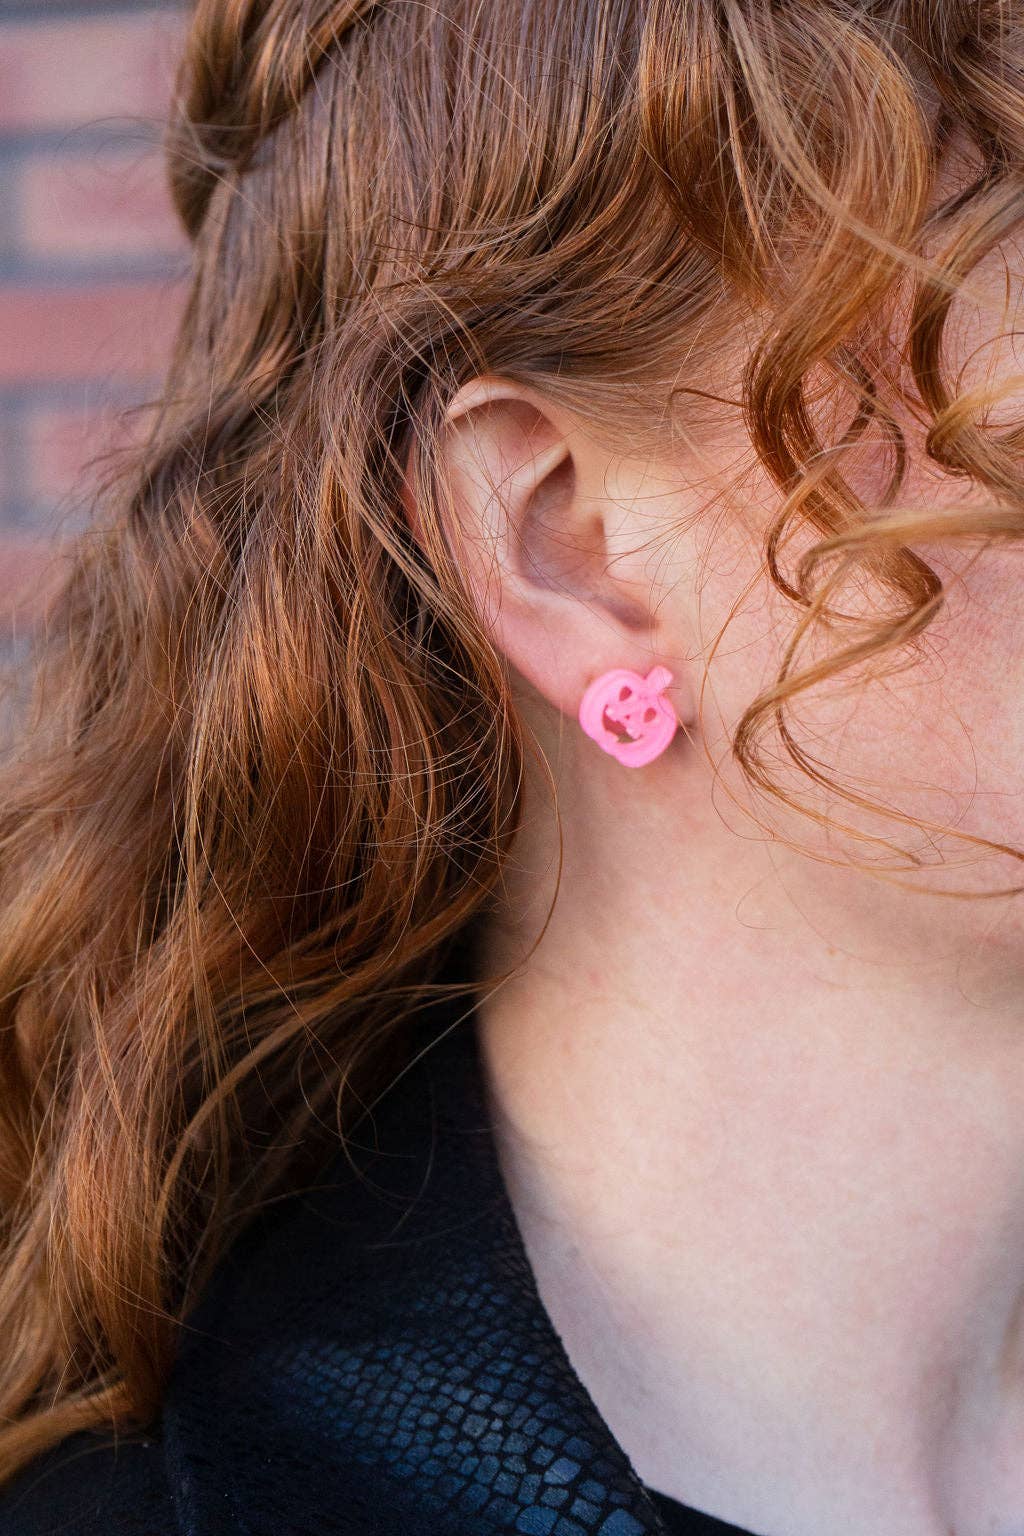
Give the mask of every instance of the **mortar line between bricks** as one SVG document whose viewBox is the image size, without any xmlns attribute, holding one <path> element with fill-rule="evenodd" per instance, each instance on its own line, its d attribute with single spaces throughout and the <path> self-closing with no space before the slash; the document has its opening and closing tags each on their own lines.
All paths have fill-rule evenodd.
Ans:
<svg viewBox="0 0 1024 1536">
<path fill-rule="evenodd" d="M 158 253 L 152 256 L 112 253 L 108 256 L 68 257 L 40 257 L 18 251 L 0 254 L 0 285 L 8 291 L 36 286 L 58 291 L 70 288 L 88 288 L 160 281 L 178 282 L 189 274 L 180 259 Z"/>
<path fill-rule="evenodd" d="M 138 0 L 5 0 L 0 26 L 8 22 L 91 19 L 121 15 L 127 12 L 137 15 L 152 12 L 167 14 L 183 14 L 186 8 L 182 0 L 147 0 L 141 7 Z"/>
<path fill-rule="evenodd" d="M 167 122 L 166 115 L 149 117 L 127 113 L 90 118 L 75 122 L 49 126 L 7 127 L 0 129 L 0 167 L 6 170 L 21 160 L 37 154 L 57 158 L 118 151 L 136 150 L 140 158 L 160 150 Z M 0 52 L 3 44 L 3 23 L 0 21 Z"/>
<path fill-rule="evenodd" d="M 5 279 L 0 290 L 0 297 L 26 295 L 37 289 L 57 293 L 79 289 L 85 292 L 117 288 L 148 288 L 169 286 L 170 290 L 188 276 L 188 271 L 180 265 L 153 270 L 141 270 L 139 266 L 119 269 L 105 266 L 94 271 L 68 268 L 50 270 L 40 265 L 25 266 L 24 274 Z"/>
<path fill-rule="evenodd" d="M 13 384 L 0 384 L 0 414 L 17 414 L 27 409 L 80 410 L 87 412 L 108 407 L 114 410 L 130 410 L 161 389 L 161 377 L 155 376 L 148 381 L 131 381 L 118 383 L 116 377 L 93 399 L 87 398 L 88 389 L 97 385 L 96 379 L 52 378 L 37 382 L 20 382 Z"/>
</svg>

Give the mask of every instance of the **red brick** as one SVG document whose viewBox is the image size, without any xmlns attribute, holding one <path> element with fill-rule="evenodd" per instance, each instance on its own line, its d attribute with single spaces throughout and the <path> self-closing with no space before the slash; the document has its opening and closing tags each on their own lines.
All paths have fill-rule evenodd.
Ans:
<svg viewBox="0 0 1024 1536">
<path fill-rule="evenodd" d="M 23 498 L 37 504 L 55 504 L 70 496 L 87 495 L 104 467 L 104 456 L 130 441 L 133 416 L 110 409 L 83 407 L 36 407 L 25 417 L 23 433 L 23 452 L 30 479 L 23 491 Z"/>
<path fill-rule="evenodd" d="M 4 429 L 4 422 L 0 419 L 0 527 L 3 522 L 4 508 L 16 500 L 19 489 L 16 480 L 15 465 L 10 461 L 9 452 L 10 445 L 8 432 Z"/>
<path fill-rule="evenodd" d="M 56 587 L 67 570 L 58 538 L 0 532 L 0 625 L 32 623 L 43 615 Z"/>
<path fill-rule="evenodd" d="M 10 22 L 0 27 L 0 126 L 9 130 L 67 126 L 124 116 L 140 117 L 151 123 L 165 116 L 176 57 L 182 36 L 182 18 L 168 12 L 150 11 L 140 13 Z"/>
<path fill-rule="evenodd" d="M 133 256 L 185 251 L 185 241 L 172 210 L 164 179 L 162 159 L 158 153 L 120 150 L 98 150 L 92 153 L 31 155 L 23 164 L 20 179 L 21 233 L 27 255 L 39 257 L 82 257 Z"/>
<path fill-rule="evenodd" d="M 149 380 L 161 373 L 170 349 L 183 294 L 180 283 L 154 282 L 83 285 L 71 288 L 15 287 L 0 290 L 0 386 L 118 375 L 127 381 Z"/>
</svg>

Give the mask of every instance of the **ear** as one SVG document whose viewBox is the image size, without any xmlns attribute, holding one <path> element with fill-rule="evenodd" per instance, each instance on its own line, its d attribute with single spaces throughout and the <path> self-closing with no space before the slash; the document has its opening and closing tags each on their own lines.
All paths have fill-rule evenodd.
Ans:
<svg viewBox="0 0 1024 1536">
<path fill-rule="evenodd" d="M 487 634 L 521 677 L 555 708 L 574 717 L 588 684 L 610 668 L 629 667 L 643 674 L 665 659 L 675 679 L 666 692 L 683 724 L 694 717 L 690 682 L 671 655 L 670 638 L 659 628 L 657 598 L 639 545 L 649 544 L 651 528 L 643 519 L 643 498 L 621 455 L 606 447 L 576 419 L 526 387 L 509 380 L 485 376 L 462 388 L 449 407 L 441 443 L 441 468 L 449 491 L 454 527 L 448 530 L 454 552 Z"/>
</svg>

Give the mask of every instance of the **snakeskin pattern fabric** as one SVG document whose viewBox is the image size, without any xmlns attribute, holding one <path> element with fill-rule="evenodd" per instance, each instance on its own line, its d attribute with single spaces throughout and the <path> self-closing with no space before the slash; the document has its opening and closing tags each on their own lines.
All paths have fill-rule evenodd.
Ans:
<svg viewBox="0 0 1024 1536">
<path fill-rule="evenodd" d="M 157 1430 L 115 1447 L 76 1435 L 30 1468 L 0 1498 L 0 1536 L 352 1536 L 665 1536 L 660 1512 L 578 1380 L 540 1300 L 499 1171 L 472 1018 L 459 1023 L 388 1093 L 354 1162 L 338 1156 L 312 1188 L 264 1210 L 233 1247 L 189 1325 Z"/>
</svg>

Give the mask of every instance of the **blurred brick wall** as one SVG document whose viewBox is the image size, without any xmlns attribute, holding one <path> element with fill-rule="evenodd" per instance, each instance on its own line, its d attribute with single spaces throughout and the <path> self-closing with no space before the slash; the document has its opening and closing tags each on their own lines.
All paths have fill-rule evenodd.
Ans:
<svg viewBox="0 0 1024 1536">
<path fill-rule="evenodd" d="M 91 484 L 87 462 L 117 441 L 118 409 L 148 397 L 158 385 L 180 304 L 186 256 L 164 185 L 159 143 L 182 25 L 183 8 L 166 0 L 0 0 L 0 654 L 18 656 L 32 624 L 42 616 L 49 585 L 59 572 L 60 538 L 79 526 Z"/>
</svg>

